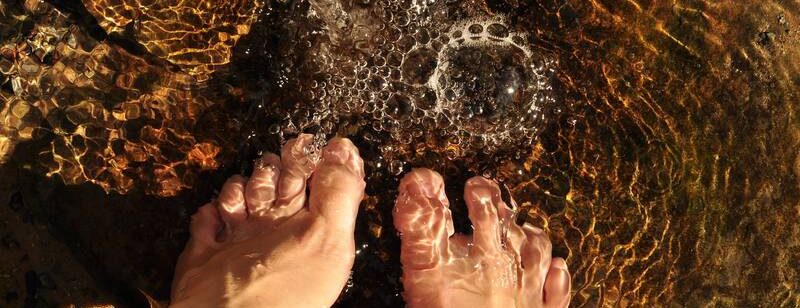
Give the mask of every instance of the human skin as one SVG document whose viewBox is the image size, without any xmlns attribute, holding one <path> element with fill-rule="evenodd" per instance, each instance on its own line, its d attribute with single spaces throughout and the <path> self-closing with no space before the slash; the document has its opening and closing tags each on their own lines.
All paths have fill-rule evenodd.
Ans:
<svg viewBox="0 0 800 308">
<path fill-rule="evenodd" d="M 172 293 L 172 307 L 329 307 L 334 303 L 347 280 L 354 261 L 354 227 L 358 206 L 364 193 L 363 163 L 354 145 L 347 139 L 333 139 L 322 150 L 321 158 L 317 162 L 308 150 L 312 139 L 311 135 L 302 135 L 296 139 L 291 140 L 282 148 L 281 157 L 271 154 L 265 155 L 249 179 L 239 176 L 232 177 L 224 185 L 217 200 L 200 208 L 192 218 L 190 239 L 177 264 Z M 309 180 L 310 194 L 306 197 L 306 184 Z"/>
<path fill-rule="evenodd" d="M 403 268 L 404 299 L 409 307 L 567 307 L 570 300 L 570 276 L 564 259 L 551 257 L 552 246 L 546 232 L 527 223 L 520 227 L 514 223 L 514 213 L 501 198 L 498 183 L 482 177 L 473 177 L 465 183 L 464 198 L 474 230 L 472 235 L 455 234 L 448 200 L 444 191 L 444 182 L 440 174 L 428 169 L 415 169 L 405 176 L 401 181 L 394 211 L 394 224 L 400 233 L 401 241 L 401 261 Z"/>
<path fill-rule="evenodd" d="M 178 261 L 172 288 L 172 307 L 329 307 L 334 303 L 349 277 L 355 255 L 354 238 L 355 217 L 365 189 L 363 162 L 355 146 L 347 139 L 337 138 L 330 141 L 318 156 L 311 147 L 312 135 L 302 135 L 287 142 L 279 155 L 265 154 L 249 178 L 234 175 L 224 185 L 217 199 L 198 209 L 191 222 L 191 237 Z M 511 246 L 519 249 L 501 251 L 487 238 L 480 237 L 478 231 L 499 223 L 491 213 L 475 214 L 470 206 L 470 217 L 476 225 L 475 246 L 485 247 L 478 252 L 467 248 L 473 239 L 466 236 L 443 237 L 453 233 L 448 210 L 440 203 L 430 211 L 422 207 L 434 204 L 428 196 L 439 184 L 431 170 L 413 170 L 402 182 L 395 212 L 395 224 L 402 233 L 401 259 L 403 267 L 404 296 L 410 307 L 558 307 L 565 307 L 569 300 L 569 275 L 562 259 L 550 259 L 550 242 L 541 230 L 528 226 L 510 231 Z M 513 264 L 521 264 L 516 269 L 522 280 L 500 279 L 506 282 L 485 284 L 487 277 L 511 277 Z M 480 200 L 495 196 L 493 191 L 472 187 L 469 181 L 467 190 Z M 487 264 L 486 270 L 467 269 L 464 264 Z M 465 257 L 463 250 L 473 252 Z"/>
</svg>

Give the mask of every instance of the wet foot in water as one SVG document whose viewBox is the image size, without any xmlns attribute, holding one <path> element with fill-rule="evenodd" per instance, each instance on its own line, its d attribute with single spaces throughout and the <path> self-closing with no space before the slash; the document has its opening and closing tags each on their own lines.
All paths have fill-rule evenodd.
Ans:
<svg viewBox="0 0 800 308">
<path fill-rule="evenodd" d="M 328 307 L 334 303 L 348 279 L 354 258 L 354 225 L 358 207 L 364 192 L 363 163 L 356 148 L 348 139 L 334 139 L 324 148 L 318 162 L 308 150 L 312 137 L 304 135 L 290 141 L 283 147 L 280 158 L 273 154 L 266 155 L 249 179 L 239 176 L 231 177 L 223 187 L 217 200 L 200 208 L 192 218 L 191 237 L 177 264 L 172 293 L 172 306 L 179 307 Z M 310 194 L 306 196 L 306 182 L 310 178 Z"/>
<path fill-rule="evenodd" d="M 394 224 L 401 233 L 401 259 L 403 270 L 404 297 L 409 307 L 567 307 L 570 299 L 570 277 L 564 259 L 551 257 L 551 244 L 548 237 L 543 231 L 528 224 L 520 227 L 513 223 L 503 224 L 511 219 L 511 211 L 501 199 L 498 185 L 494 182 L 481 177 L 472 178 L 465 185 L 464 197 L 474 229 L 473 236 L 455 234 L 442 179 L 438 173 L 427 169 L 416 169 L 402 179 L 394 212 Z"/>
</svg>

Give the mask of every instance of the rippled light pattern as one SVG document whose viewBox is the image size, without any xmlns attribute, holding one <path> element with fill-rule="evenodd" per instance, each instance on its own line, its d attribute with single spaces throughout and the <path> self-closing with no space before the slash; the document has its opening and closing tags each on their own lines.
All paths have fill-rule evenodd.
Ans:
<svg viewBox="0 0 800 308">
<path fill-rule="evenodd" d="M 180 0 L 158 1 L 136 0 L 85 0 L 86 7 L 99 21 L 100 26 L 109 33 L 131 31 L 133 36 L 151 53 L 181 67 L 186 72 L 202 81 L 207 80 L 214 71 L 229 62 L 232 48 L 240 37 L 249 33 L 251 24 L 257 19 L 257 14 L 264 4 L 261 0 L 239 0 L 222 2 L 211 0 Z"/>
<path fill-rule="evenodd" d="M 356 291 L 343 293 L 343 301 L 368 306 L 400 306 L 398 239 L 390 222 L 396 177 L 411 167 L 431 166 L 444 174 L 458 225 L 460 185 L 468 175 L 485 174 L 501 180 L 518 202 L 524 218 L 550 232 L 556 255 L 566 257 L 572 275 L 575 307 L 644 306 L 796 307 L 800 305 L 800 124 L 799 110 L 800 8 L 794 1 L 619 0 L 307 1 L 83 1 L 102 28 L 143 45 L 148 53 L 140 56 L 113 43 L 92 38 L 62 13 L 37 0 L 0 7 L 0 161 L 12 161 L 16 149 L 35 142 L 46 144 L 35 159 L 68 183 L 92 182 L 119 193 L 141 188 L 150 194 L 172 195 L 190 186 L 200 171 L 217 169 L 234 160 L 228 155 L 238 149 L 275 150 L 282 141 L 301 131 L 315 132 L 321 140 L 334 134 L 351 136 L 362 148 L 367 166 L 368 193 L 359 222 Z"/>
<path fill-rule="evenodd" d="M 105 189 L 124 193 L 137 186 L 151 193 L 167 196 L 172 195 L 187 187 L 199 170 L 217 168 L 215 157 L 219 151 L 218 143 L 211 140 L 198 140 L 191 132 L 201 111 L 212 103 L 191 91 L 191 76 L 181 73 L 173 73 L 151 64 L 111 44 L 95 41 L 69 22 L 65 16 L 43 2 L 27 1 L 23 12 L 6 12 L 6 14 L 20 13 L 30 25 L 30 31 L 1 45 L 3 74 L 10 79 L 11 90 L 2 93 L 4 99 L 0 113 L 3 123 L 0 139 L 2 159 L 8 159 L 15 144 L 34 139 L 51 139 L 48 149 L 40 153 L 39 163 L 46 165 L 48 175 L 59 175 L 68 185 L 91 181 Z"/>
</svg>

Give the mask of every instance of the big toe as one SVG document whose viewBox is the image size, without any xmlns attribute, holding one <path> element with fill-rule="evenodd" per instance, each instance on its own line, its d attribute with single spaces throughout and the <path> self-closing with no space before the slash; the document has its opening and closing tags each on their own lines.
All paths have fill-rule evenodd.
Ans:
<svg viewBox="0 0 800 308">
<path fill-rule="evenodd" d="M 334 138 L 322 149 L 322 158 L 317 167 L 311 180 L 309 209 L 327 219 L 330 224 L 351 231 L 354 227 L 358 207 L 363 197 L 365 187 L 363 162 L 355 145 L 349 140 L 345 138 Z"/>
<path fill-rule="evenodd" d="M 401 262 L 405 269 L 418 270 L 430 269 L 438 265 L 441 260 L 448 257 L 448 237 L 453 234 L 453 225 L 448 202 L 444 190 L 444 183 L 440 174 L 428 169 L 414 169 L 401 180 L 398 195 L 393 213 L 395 226 L 400 233 L 401 243 Z"/>
</svg>

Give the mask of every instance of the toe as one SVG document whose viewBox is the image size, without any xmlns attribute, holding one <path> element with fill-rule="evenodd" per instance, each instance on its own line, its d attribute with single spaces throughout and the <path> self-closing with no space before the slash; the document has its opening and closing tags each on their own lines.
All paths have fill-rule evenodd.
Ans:
<svg viewBox="0 0 800 308">
<path fill-rule="evenodd" d="M 217 207 L 210 203 L 199 208 L 197 212 L 192 217 L 190 225 L 191 240 L 202 246 L 214 247 L 217 245 L 216 238 L 217 234 L 222 228 L 222 222 Z"/>
<path fill-rule="evenodd" d="M 475 252 L 491 255 L 498 253 L 502 250 L 501 241 L 502 232 L 501 227 L 504 222 L 501 222 L 499 216 L 505 216 L 506 207 L 505 203 L 501 199 L 499 187 L 495 182 L 482 177 L 472 177 L 465 185 L 464 197 L 468 208 L 469 217 L 474 227 L 473 239 Z"/>
<path fill-rule="evenodd" d="M 552 245 L 546 233 L 541 229 L 526 223 L 522 228 L 526 236 L 526 240 L 522 247 L 521 254 L 521 264 L 524 270 L 522 282 L 523 282 L 522 288 L 524 293 L 523 297 L 531 303 L 543 303 L 543 288 L 546 276 L 550 267 L 551 259 Z M 536 305 L 541 306 L 541 304 Z"/>
<path fill-rule="evenodd" d="M 245 203 L 244 193 L 247 179 L 239 175 L 234 175 L 226 181 L 217 200 L 218 209 L 221 218 L 225 225 L 226 232 L 229 232 L 237 228 L 247 217 L 247 211 Z"/>
<path fill-rule="evenodd" d="M 311 180 L 309 209 L 314 213 L 318 213 L 331 223 L 351 233 L 354 227 L 359 205 L 363 197 L 365 188 L 363 162 L 356 147 L 350 140 L 342 138 L 335 138 L 329 142 L 322 152 L 322 159 L 318 165 Z"/>
<path fill-rule="evenodd" d="M 263 156 L 257 163 L 245 188 L 245 195 L 249 216 L 255 218 L 272 218 L 270 210 L 277 196 L 276 187 L 277 187 L 280 171 L 280 159 L 276 154 L 268 153 Z"/>
<path fill-rule="evenodd" d="M 410 270 L 422 270 L 434 268 L 439 264 L 441 260 L 449 257 L 448 244 L 448 237 L 453 233 L 453 224 L 450 216 L 449 203 L 444 192 L 444 183 L 442 177 L 437 173 L 428 169 L 414 169 L 400 181 L 399 192 L 394 211 L 394 224 L 400 234 L 401 242 L 401 262 L 406 272 Z"/>
<path fill-rule="evenodd" d="M 570 301 L 571 279 L 565 260 L 561 258 L 553 258 L 544 284 L 544 307 L 553 308 L 559 308 L 568 307 Z"/>
<path fill-rule="evenodd" d="M 278 181 L 278 196 L 271 210 L 276 218 L 285 217 L 289 217 L 293 215 L 303 208 L 306 198 L 306 183 L 314 170 L 316 165 L 316 159 L 310 157 L 313 151 L 312 147 L 313 135 L 303 134 L 294 139 L 290 140 L 283 146 L 281 153 L 281 169 Z"/>
<path fill-rule="evenodd" d="M 510 252 L 515 258 L 518 264 L 522 263 L 521 262 L 521 252 L 525 242 L 526 238 L 522 227 L 511 221 L 508 225 L 507 236 L 506 240 L 507 248 Z"/>
</svg>

